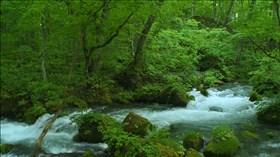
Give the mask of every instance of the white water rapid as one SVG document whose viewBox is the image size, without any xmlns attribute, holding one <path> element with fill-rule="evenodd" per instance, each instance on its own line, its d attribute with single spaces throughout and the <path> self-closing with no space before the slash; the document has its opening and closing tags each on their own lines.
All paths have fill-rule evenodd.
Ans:
<svg viewBox="0 0 280 157">
<path fill-rule="evenodd" d="M 66 157 L 73 153 L 78 154 L 88 150 L 95 150 L 95 153 L 103 154 L 103 151 L 107 148 L 107 144 L 94 144 L 80 143 L 76 143 L 72 141 L 74 135 L 78 133 L 76 125 L 71 122 L 71 118 L 72 118 L 76 115 L 82 113 L 74 112 L 68 116 L 60 117 L 56 121 L 48 132 L 43 141 L 42 148 L 45 153 L 39 156 L 52 156 L 60 154 L 59 156 L 64 156 Z M 38 119 L 35 124 L 31 125 L 26 125 L 28 124 L 9 121 L 5 119 L 1 121 L 1 143 L 10 144 L 19 146 L 18 150 L 15 151 L 8 154 L 2 155 L 0 157 L 12 157 L 12 156 L 16 157 L 20 156 L 21 157 L 29 156 L 34 146 L 36 141 L 40 135 L 45 125 L 53 116 L 49 114 L 45 114 Z"/>
<path fill-rule="evenodd" d="M 128 109 L 112 112 L 109 114 L 114 117 L 120 121 L 122 121 L 128 112 L 134 112 L 148 119 L 153 123 L 161 127 L 167 126 L 176 123 L 204 124 L 209 126 L 210 124 L 237 123 L 247 122 L 254 118 L 255 111 L 255 107 L 254 103 L 249 101 L 248 93 L 253 89 L 249 86 L 238 86 L 233 88 L 224 90 L 210 89 L 208 91 L 209 95 L 207 97 L 200 94 L 201 93 L 194 88 L 189 94 L 195 97 L 195 100 L 189 102 L 186 108 L 173 108 L 166 110 L 151 110 L 150 108 L 132 109 Z"/>
<path fill-rule="evenodd" d="M 264 135 L 268 132 L 272 131 L 280 134 L 279 126 L 274 127 L 260 124 L 256 121 L 255 112 L 256 105 L 249 101 L 249 94 L 253 88 L 249 86 L 233 85 L 235 86 L 227 86 L 208 90 L 209 96 L 206 97 L 200 94 L 200 92 L 194 89 L 189 94 L 194 96 L 195 100 L 189 102 L 186 107 L 178 108 L 165 107 L 155 104 L 147 107 L 129 108 L 106 108 L 101 111 L 121 122 L 129 112 L 134 112 L 146 118 L 159 127 L 170 127 L 171 135 L 175 140 L 181 140 L 182 136 L 189 131 L 199 131 L 209 139 L 212 127 L 225 124 L 230 126 L 237 133 L 247 126 L 256 128 L 257 133 L 261 136 L 261 140 L 253 140 L 243 144 L 236 157 L 280 157 L 280 138 L 270 139 Z M 77 133 L 77 128 L 75 124 L 71 123 L 71 118 L 80 113 L 76 112 L 66 116 L 58 118 L 47 134 L 42 145 L 43 153 L 39 154 L 42 157 L 60 156 L 58 157 L 79 156 L 86 150 L 93 150 L 96 155 L 101 157 L 107 156 L 102 152 L 107 148 L 107 144 L 99 144 L 77 143 L 72 141 L 73 136 Z M 35 124 L 31 125 L 10 121 L 5 119 L 1 121 L 1 143 L 4 143 L 16 145 L 16 149 L 9 153 L 1 156 L 8 157 L 28 156 L 32 150 L 35 142 L 42 131 L 43 127 L 52 115 L 46 114 L 39 118 Z"/>
</svg>

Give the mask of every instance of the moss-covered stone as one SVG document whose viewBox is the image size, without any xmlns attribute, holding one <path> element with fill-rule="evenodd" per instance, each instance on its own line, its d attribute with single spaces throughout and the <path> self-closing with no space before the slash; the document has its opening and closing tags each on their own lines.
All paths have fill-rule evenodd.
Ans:
<svg viewBox="0 0 280 157">
<path fill-rule="evenodd" d="M 202 148 L 204 144 L 204 140 L 201 134 L 196 132 L 191 132 L 187 134 L 186 134 L 183 139 L 183 145 L 185 149 L 193 148 L 194 149 L 198 151 Z"/>
<path fill-rule="evenodd" d="M 0 154 L 7 154 L 8 153 L 13 149 L 13 145 L 7 144 L 0 144 Z"/>
<path fill-rule="evenodd" d="M 90 151 L 85 151 L 83 155 L 81 156 L 84 157 L 96 157 L 96 156 L 93 152 L 89 150 Z"/>
<path fill-rule="evenodd" d="M 276 101 L 278 102 L 274 102 L 263 107 L 258 110 L 257 115 L 257 119 L 262 122 L 267 124 L 274 125 L 279 125 L 280 123 L 280 100 Z"/>
<path fill-rule="evenodd" d="M 279 135 L 275 132 L 271 131 L 269 132 L 267 132 L 266 135 L 267 137 L 272 138 L 277 138 L 278 136 Z"/>
<path fill-rule="evenodd" d="M 37 119 L 41 116 L 46 113 L 46 109 L 45 108 L 42 104 L 38 103 L 39 104 L 35 104 L 31 107 L 25 112 L 23 117 L 25 122 L 30 123 L 30 124 L 36 122 Z"/>
<path fill-rule="evenodd" d="M 256 91 L 252 91 L 250 94 L 250 96 L 249 100 L 252 101 L 261 101 L 262 99 L 262 98 Z"/>
<path fill-rule="evenodd" d="M 211 139 L 207 145 L 203 152 L 206 157 L 230 157 L 234 156 L 235 152 L 236 152 L 240 145 L 239 141 L 238 140 L 231 129 L 229 127 L 225 126 L 218 126 L 212 129 Z"/>
<path fill-rule="evenodd" d="M 243 137 L 257 140 L 260 140 L 260 137 L 256 134 L 246 130 L 247 131 L 242 131 L 241 134 Z"/>
<path fill-rule="evenodd" d="M 101 125 L 106 125 L 114 127 L 118 127 L 119 125 L 116 121 L 111 118 L 110 117 L 103 114 L 97 113 L 88 113 L 78 118 L 77 122 L 79 127 L 78 129 L 78 133 L 74 138 L 75 141 L 83 142 L 96 143 L 104 142 L 103 139 L 103 134 L 104 133 L 100 132 L 99 127 Z"/>
<path fill-rule="evenodd" d="M 125 118 L 123 121 L 124 127 L 124 131 L 143 137 L 147 134 L 149 130 L 153 130 L 155 127 L 149 120 L 143 117 L 132 112 L 130 112 Z"/>
<path fill-rule="evenodd" d="M 193 148 L 189 148 L 187 151 L 187 155 L 185 156 L 190 157 L 203 157 L 201 154 L 194 149 Z"/>
</svg>

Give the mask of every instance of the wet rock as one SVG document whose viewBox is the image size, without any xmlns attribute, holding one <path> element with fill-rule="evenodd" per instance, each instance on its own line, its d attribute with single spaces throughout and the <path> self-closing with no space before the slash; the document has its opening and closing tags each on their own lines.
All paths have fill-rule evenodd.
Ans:
<svg viewBox="0 0 280 157">
<path fill-rule="evenodd" d="M 78 127 L 79 125 L 78 132 L 78 133 L 75 137 L 74 135 L 74 140 L 78 142 L 82 142 L 97 143 L 104 142 L 103 139 L 103 137 L 104 133 L 103 133 L 99 130 L 99 126 L 105 126 L 105 125 L 109 127 L 119 127 L 119 124 L 113 119 L 106 115 L 98 113 L 90 113 L 83 115 L 77 119 Z"/>
<path fill-rule="evenodd" d="M 203 152 L 205 156 L 206 157 L 233 157 L 240 145 L 239 141 L 238 140 L 231 129 L 229 127 L 225 126 L 218 126 L 212 129 L 211 139 L 207 145 Z"/>
<path fill-rule="evenodd" d="M 280 100 L 276 101 L 278 102 L 274 102 L 270 104 L 268 104 L 268 105 L 261 108 L 259 110 L 257 113 L 257 119 L 262 122 L 267 124 L 274 125 L 280 125 Z"/>
<path fill-rule="evenodd" d="M 209 111 L 222 112 L 223 112 L 223 109 L 221 107 L 215 106 L 211 106 L 209 109 Z"/>
<path fill-rule="evenodd" d="M 204 144 L 204 140 L 201 134 L 196 132 L 191 132 L 187 134 L 186 134 L 183 139 L 183 145 L 185 149 L 193 148 L 194 149 L 198 151 L 202 148 Z"/>
<path fill-rule="evenodd" d="M 125 118 L 123 121 L 124 127 L 124 131 L 137 135 L 141 136 L 139 137 L 143 137 L 148 134 L 146 133 L 150 130 L 153 130 L 155 127 L 149 120 L 136 114 L 132 112 L 130 112 Z"/>
<path fill-rule="evenodd" d="M 0 147 L 0 154 L 6 154 L 10 152 L 12 150 L 14 146 L 9 144 L 1 144 Z"/>
<path fill-rule="evenodd" d="M 252 132 L 245 130 L 247 131 L 242 131 L 241 134 L 243 137 L 252 139 L 256 140 L 260 140 L 260 137 L 256 134 Z"/>
<path fill-rule="evenodd" d="M 262 99 L 262 98 L 256 91 L 252 91 L 250 94 L 249 100 L 252 101 L 261 101 Z"/>
<path fill-rule="evenodd" d="M 90 151 L 85 151 L 83 155 L 81 156 L 84 157 L 97 157 L 93 152 L 89 150 Z"/>
</svg>

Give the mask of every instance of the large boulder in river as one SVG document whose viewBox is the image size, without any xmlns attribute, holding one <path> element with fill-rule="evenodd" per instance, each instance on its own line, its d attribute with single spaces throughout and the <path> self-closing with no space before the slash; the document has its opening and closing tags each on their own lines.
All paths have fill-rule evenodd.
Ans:
<svg viewBox="0 0 280 157">
<path fill-rule="evenodd" d="M 203 152 L 205 156 L 206 157 L 233 157 L 240 145 L 239 141 L 238 140 L 231 129 L 229 127 L 225 126 L 218 126 L 212 129 L 211 139 L 207 145 Z"/>
<path fill-rule="evenodd" d="M 204 140 L 201 134 L 196 132 L 191 132 L 187 134 L 183 137 L 183 145 L 185 149 L 193 148 L 194 149 L 198 151 L 202 148 L 204 144 Z"/>
<path fill-rule="evenodd" d="M 102 126 L 107 126 L 111 128 L 118 127 L 120 127 L 118 123 L 113 119 L 106 115 L 98 113 L 92 113 L 92 112 L 81 116 L 76 120 L 79 127 L 78 129 L 78 133 L 74 138 L 75 141 L 82 142 L 97 143 L 104 142 L 103 139 L 104 133 L 100 131 L 99 127 Z"/>
<path fill-rule="evenodd" d="M 257 113 L 257 119 L 262 122 L 267 124 L 274 125 L 280 125 L 280 100 L 277 101 L 272 103 L 271 103 L 267 105 L 262 106 Z"/>
<path fill-rule="evenodd" d="M 124 131 L 143 137 L 146 135 L 149 130 L 153 130 L 155 127 L 149 120 L 139 115 L 132 112 L 130 112 L 125 118 L 123 121 L 124 127 Z"/>
</svg>

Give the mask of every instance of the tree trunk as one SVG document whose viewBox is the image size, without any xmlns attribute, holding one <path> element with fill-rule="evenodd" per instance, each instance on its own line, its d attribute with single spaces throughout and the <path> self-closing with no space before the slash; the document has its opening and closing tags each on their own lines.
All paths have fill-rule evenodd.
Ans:
<svg viewBox="0 0 280 157">
<path fill-rule="evenodd" d="M 251 17 L 254 6 L 256 2 L 256 0 L 251 0 L 251 3 L 249 5 L 249 9 L 247 17 L 249 19 Z"/>
<path fill-rule="evenodd" d="M 41 34 L 42 40 L 41 55 L 41 65 L 42 73 L 42 77 L 44 81 L 47 79 L 47 74 L 45 65 L 45 61 L 44 57 L 46 49 L 46 32 L 44 23 L 44 19 L 42 16 L 41 23 Z"/>
<path fill-rule="evenodd" d="M 230 14 L 232 13 L 234 8 L 235 0 L 231 0 L 231 2 L 226 14 L 225 25 L 227 25 L 231 20 Z"/>
<path fill-rule="evenodd" d="M 42 132 L 37 141 L 33 151 L 32 152 L 30 156 L 31 157 L 36 157 L 39 151 L 41 150 L 41 146 L 44 138 L 48 131 L 56 120 L 61 111 L 62 110 L 58 110 L 54 116 L 52 117 L 51 122 L 50 120 L 44 128 Z"/>
<path fill-rule="evenodd" d="M 217 0 L 213 0 L 213 18 L 216 23 L 217 20 Z"/>
<path fill-rule="evenodd" d="M 278 23 L 279 31 L 280 29 L 280 21 L 279 8 L 279 4 L 277 0 L 273 0 L 274 4 L 274 13 L 276 16 L 276 18 Z"/>
<path fill-rule="evenodd" d="M 192 4 L 191 13 L 192 16 L 195 16 L 195 9 L 197 1 L 198 0 L 194 0 Z"/>
<path fill-rule="evenodd" d="M 134 61 L 134 66 L 137 67 L 138 67 L 143 57 L 143 49 L 145 41 L 150 30 L 155 20 L 155 17 L 152 15 L 150 15 L 146 22 L 145 26 L 140 37 L 138 41 L 137 47 L 135 52 Z"/>
</svg>

